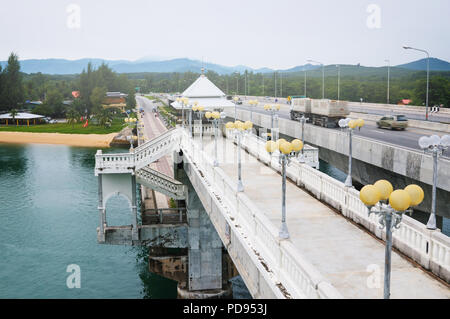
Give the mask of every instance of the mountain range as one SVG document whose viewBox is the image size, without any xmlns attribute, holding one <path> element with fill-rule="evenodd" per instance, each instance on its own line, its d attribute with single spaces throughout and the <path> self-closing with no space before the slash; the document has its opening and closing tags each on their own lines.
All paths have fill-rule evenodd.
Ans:
<svg viewBox="0 0 450 319">
<path fill-rule="evenodd" d="M 194 72 L 199 73 L 202 67 L 220 74 L 231 74 L 235 72 L 243 73 L 245 70 L 256 73 L 271 73 L 275 71 L 286 73 L 290 73 L 313 70 L 319 68 L 320 66 L 308 64 L 294 67 L 289 69 L 281 70 L 275 70 L 267 68 L 254 69 L 246 66 L 240 65 L 232 67 L 209 63 L 202 63 L 201 61 L 184 58 L 165 60 L 151 60 L 141 59 L 136 61 L 120 60 L 108 60 L 89 58 L 75 60 L 57 59 L 35 59 L 21 60 L 21 71 L 25 73 L 64 74 L 77 74 L 82 72 L 90 61 L 95 68 L 104 63 L 108 64 L 110 68 L 119 73 L 165 72 Z M 430 71 L 450 71 L 450 63 L 446 61 L 435 58 L 430 58 Z M 397 66 L 395 67 L 410 70 L 426 70 L 426 58 Z M 8 63 L 5 61 L 0 61 L 0 64 L 3 68 Z M 332 64 L 326 68 L 335 67 Z"/>
</svg>

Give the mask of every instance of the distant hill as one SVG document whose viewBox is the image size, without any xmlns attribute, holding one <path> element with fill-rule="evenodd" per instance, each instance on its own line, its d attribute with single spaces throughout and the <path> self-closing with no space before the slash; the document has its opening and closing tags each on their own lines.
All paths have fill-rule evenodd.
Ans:
<svg viewBox="0 0 450 319">
<path fill-rule="evenodd" d="M 403 68 L 411 70 L 422 71 L 426 71 L 427 67 L 427 59 L 425 58 L 423 59 L 396 66 L 399 68 Z M 450 71 L 450 63 L 446 61 L 436 58 L 430 58 L 430 70 L 433 71 Z"/>
<path fill-rule="evenodd" d="M 243 73 L 245 70 L 256 73 L 271 73 L 275 71 L 269 68 L 265 68 L 255 69 L 242 65 L 230 67 L 211 63 L 202 63 L 201 61 L 184 58 L 165 60 L 150 60 L 146 58 L 135 61 L 119 60 L 110 60 L 86 58 L 77 60 L 55 59 L 37 59 L 21 60 L 21 70 L 25 73 L 39 73 L 60 75 L 69 74 L 80 74 L 90 61 L 95 68 L 104 63 L 108 64 L 113 70 L 119 73 L 170 72 L 192 72 L 199 73 L 203 65 L 208 70 L 213 71 L 219 74 L 231 74 L 235 72 Z M 365 76 L 384 74 L 386 67 L 367 67 L 355 65 L 341 65 L 341 76 Z M 321 76 L 321 67 L 317 65 L 307 64 L 283 70 L 276 70 L 278 72 L 282 72 L 288 76 L 305 70 L 310 71 L 308 76 Z M 426 70 L 426 59 L 420 60 L 394 67 L 397 72 L 393 72 L 393 76 L 419 70 Z M 433 71 L 450 71 L 450 63 L 439 59 L 434 58 L 430 60 L 430 69 Z M 337 72 L 336 64 L 325 66 L 325 72 L 329 75 Z M 0 65 L 3 67 L 8 63 L 5 61 L 0 61 Z"/>
</svg>

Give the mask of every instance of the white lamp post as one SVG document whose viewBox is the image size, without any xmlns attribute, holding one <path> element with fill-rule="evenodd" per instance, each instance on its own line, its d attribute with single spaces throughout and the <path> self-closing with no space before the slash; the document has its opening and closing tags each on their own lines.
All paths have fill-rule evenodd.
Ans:
<svg viewBox="0 0 450 319">
<path fill-rule="evenodd" d="M 307 60 L 307 62 L 316 63 L 321 65 L 322 67 L 322 99 L 325 99 L 325 95 L 324 94 L 325 90 L 324 75 L 324 64 L 320 62 L 312 60 Z"/>
<path fill-rule="evenodd" d="M 271 136 L 276 140 L 278 140 L 278 125 L 276 127 L 275 132 L 276 132 L 275 137 L 273 134 L 275 126 L 274 125 L 275 120 L 277 123 L 278 124 L 278 117 L 277 113 L 278 113 L 280 109 L 280 105 L 279 104 L 275 105 L 271 105 L 267 104 L 264 106 L 264 110 L 270 113 L 271 117 Z"/>
<path fill-rule="evenodd" d="M 427 224 L 427 228 L 432 230 L 436 229 L 436 191 L 438 174 L 438 158 L 450 145 L 450 135 L 445 135 L 441 137 L 435 135 L 428 137 L 424 136 L 420 138 L 418 142 L 420 147 L 426 151 L 432 153 L 433 159 L 433 175 L 432 198 L 431 213 Z"/>
<path fill-rule="evenodd" d="M 237 121 L 233 122 L 229 122 L 226 124 L 226 128 L 233 131 L 234 134 L 237 135 L 238 139 L 238 179 L 237 190 L 238 192 L 242 192 L 244 191 L 243 182 L 242 184 L 241 163 L 241 139 L 244 134 L 251 132 L 252 126 L 253 128 L 253 123 L 249 121 L 247 121 L 244 123 L 240 121 Z"/>
<path fill-rule="evenodd" d="M 367 185 L 362 188 L 360 192 L 360 199 L 369 208 L 369 214 L 374 213 L 380 216 L 379 222 L 382 230 L 385 226 L 386 228 L 385 270 L 384 275 L 384 299 L 390 299 L 391 257 L 392 241 L 392 231 L 399 228 L 404 212 L 412 212 L 411 207 L 419 205 L 423 201 L 424 193 L 422 189 L 416 185 L 409 185 L 403 190 L 399 190 L 393 191 L 393 187 L 389 181 L 381 180 L 372 185 Z"/>
<path fill-rule="evenodd" d="M 352 175 L 351 177 L 352 169 L 352 140 L 353 130 L 357 127 L 361 128 L 364 124 L 364 120 L 360 119 L 356 120 L 352 120 L 348 118 L 346 119 L 342 119 L 338 122 L 339 126 L 343 129 L 347 129 L 348 130 L 349 140 L 349 146 L 348 173 L 347 177 L 345 181 L 345 186 L 348 187 L 352 187 Z"/>
<path fill-rule="evenodd" d="M 253 121 L 252 116 L 253 112 L 253 108 L 257 106 L 259 102 L 257 101 L 259 100 L 254 99 L 256 100 L 250 100 L 248 103 L 250 107 L 250 121 Z"/>
<path fill-rule="evenodd" d="M 295 158 L 300 150 L 303 149 L 303 144 L 301 140 L 296 139 L 291 142 L 288 142 L 283 139 L 281 139 L 276 142 L 272 141 L 266 141 L 266 151 L 271 154 L 277 150 L 279 151 L 279 162 L 282 167 L 282 220 L 281 227 L 279 233 L 279 237 L 282 239 L 289 239 L 289 234 L 286 221 L 286 166 L 290 164 L 291 158 Z"/>
<path fill-rule="evenodd" d="M 426 98 L 426 119 L 428 122 L 428 116 L 429 98 L 429 60 L 430 56 L 428 52 L 428 51 L 421 49 L 414 48 L 409 46 L 403 46 L 404 49 L 409 50 L 414 50 L 422 52 L 426 54 L 427 56 L 427 79 Z"/>
<path fill-rule="evenodd" d="M 215 154 L 214 165 L 215 167 L 219 166 L 218 158 L 217 153 L 217 146 L 218 132 L 218 128 L 222 121 L 226 116 L 226 115 L 223 111 L 222 113 L 216 112 L 205 112 L 205 117 L 213 124 L 215 132 L 214 134 L 215 140 Z"/>
<path fill-rule="evenodd" d="M 300 121 L 302 125 L 302 136 L 301 140 L 304 146 L 304 126 L 307 120 L 308 122 L 309 118 L 305 118 L 304 114 L 302 114 L 302 118 L 301 116 Z M 304 147 L 302 147 L 301 152 L 301 154 L 299 154 L 299 162 L 301 163 L 305 163 L 304 152 Z"/>
<path fill-rule="evenodd" d="M 336 66 L 338 70 L 338 84 L 337 99 L 339 102 L 340 98 L 340 65 L 336 65 Z"/>
<path fill-rule="evenodd" d="M 237 102 L 239 101 L 239 97 L 238 96 L 234 96 L 236 97 L 233 97 L 233 101 L 235 106 L 235 121 L 237 121 Z"/>
<path fill-rule="evenodd" d="M 192 121 L 192 113 L 194 108 L 197 108 L 198 104 L 198 102 L 194 102 L 193 106 L 189 108 L 189 134 L 191 138 L 193 138 Z"/>
<path fill-rule="evenodd" d="M 387 83 L 387 104 L 391 103 L 390 102 L 390 61 L 391 60 L 387 59 L 384 61 L 388 63 L 387 67 L 388 71 L 388 73 L 387 78 L 388 76 Z"/>
</svg>

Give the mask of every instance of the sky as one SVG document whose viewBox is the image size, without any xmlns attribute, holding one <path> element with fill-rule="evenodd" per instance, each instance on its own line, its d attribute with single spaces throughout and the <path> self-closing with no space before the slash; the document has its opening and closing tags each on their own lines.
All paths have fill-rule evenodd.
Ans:
<svg viewBox="0 0 450 319">
<path fill-rule="evenodd" d="M 16 52 L 21 59 L 42 58 L 63 58 L 68 59 L 91 58 L 136 60 L 145 57 L 153 59 L 188 58 L 230 66 L 245 65 L 254 68 L 266 67 L 283 69 L 305 64 L 308 58 L 326 64 L 361 64 L 367 66 L 382 66 L 388 58 L 393 66 L 426 57 L 423 53 L 402 49 L 403 44 L 428 50 L 431 56 L 450 61 L 450 22 L 448 15 L 450 8 L 450 0 L 257 0 L 88 0 L 13 0 L 0 0 L 0 60 L 6 60 L 11 51 Z"/>
</svg>

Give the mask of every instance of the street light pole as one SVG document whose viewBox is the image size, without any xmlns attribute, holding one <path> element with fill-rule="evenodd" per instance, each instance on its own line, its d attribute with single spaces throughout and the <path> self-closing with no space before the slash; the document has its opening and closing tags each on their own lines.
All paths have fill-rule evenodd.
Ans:
<svg viewBox="0 0 450 319">
<path fill-rule="evenodd" d="M 385 268 L 384 271 L 384 299 L 390 299 L 391 266 L 392 234 L 393 229 L 399 229 L 402 218 L 404 213 L 412 213 L 412 207 L 419 205 L 423 201 L 424 193 L 422 189 L 416 185 L 408 185 L 404 190 L 393 190 L 392 184 L 385 180 L 379 180 L 373 185 L 367 185 L 362 188 L 360 192 L 360 199 L 367 207 L 369 211 L 369 217 L 372 212 L 380 216 L 379 222 L 382 228 L 386 228 Z"/>
<path fill-rule="evenodd" d="M 387 89 L 387 104 L 391 103 L 390 102 L 390 61 L 391 60 L 387 59 L 384 61 L 388 63 L 388 72 Z"/>
<path fill-rule="evenodd" d="M 352 120 L 348 118 L 346 119 L 341 119 L 338 123 L 341 128 L 346 129 L 348 130 L 349 140 L 349 145 L 348 166 L 348 173 L 347 177 L 345 181 L 345 186 L 348 187 L 353 187 L 352 182 L 352 144 L 353 130 L 357 127 L 361 128 L 364 124 L 364 120 L 360 119 L 356 120 Z"/>
<path fill-rule="evenodd" d="M 434 230 L 437 228 L 436 223 L 436 193 L 438 174 L 438 158 L 450 145 L 450 135 L 445 135 L 441 137 L 435 135 L 428 137 L 424 136 L 419 139 L 419 146 L 426 151 L 431 152 L 433 159 L 433 175 L 432 196 L 432 200 L 431 211 L 429 219 L 427 223 L 427 229 Z"/>
<path fill-rule="evenodd" d="M 310 62 L 320 64 L 322 67 L 322 99 L 325 99 L 325 95 L 324 94 L 325 90 L 324 73 L 324 64 L 321 62 L 316 61 L 312 60 L 307 60 L 307 62 Z"/>
<path fill-rule="evenodd" d="M 242 181 L 242 175 L 241 152 L 241 139 L 243 135 L 250 132 L 253 126 L 253 124 L 251 121 L 247 121 L 244 123 L 240 121 L 236 121 L 233 123 L 234 122 L 229 122 L 226 124 L 226 128 L 232 130 L 235 135 L 237 135 L 238 139 L 238 175 L 237 192 L 242 192 L 244 191 L 244 187 Z"/>
<path fill-rule="evenodd" d="M 267 141 L 266 146 L 266 151 L 271 154 L 278 149 L 279 153 L 279 157 L 278 159 L 281 166 L 282 172 L 282 212 L 281 227 L 279 233 L 280 239 L 287 239 L 290 237 L 286 221 L 286 167 L 290 164 L 291 158 L 295 158 L 300 150 L 303 149 L 303 144 L 300 140 L 296 139 L 291 142 L 289 142 L 282 140 L 278 140 L 277 142 L 271 141 Z"/>
<path fill-rule="evenodd" d="M 427 78 L 426 97 L 426 121 L 428 121 L 428 117 L 429 99 L 429 63 L 430 55 L 428 51 L 421 49 L 411 47 L 407 46 L 403 46 L 403 48 L 407 50 L 409 49 L 419 51 L 425 53 L 427 56 Z"/>
<path fill-rule="evenodd" d="M 336 65 L 336 66 L 338 69 L 338 86 L 337 99 L 339 102 L 340 98 L 340 65 Z"/>
<path fill-rule="evenodd" d="M 306 66 L 304 69 L 304 95 L 305 99 L 307 97 L 306 94 L 306 90 L 307 86 L 306 81 L 307 81 Z"/>
</svg>

